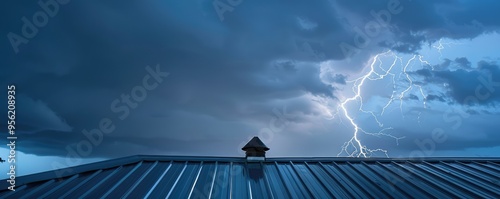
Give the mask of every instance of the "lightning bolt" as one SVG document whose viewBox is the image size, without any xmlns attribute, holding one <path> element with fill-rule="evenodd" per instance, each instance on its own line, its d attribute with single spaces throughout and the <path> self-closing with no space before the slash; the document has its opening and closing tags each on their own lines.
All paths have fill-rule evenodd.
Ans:
<svg viewBox="0 0 500 199">
<path fill-rule="evenodd" d="M 386 132 L 394 128 L 390 127 L 384 127 L 384 125 L 378 117 L 382 116 L 393 103 L 399 101 L 399 107 L 401 114 L 404 120 L 405 116 L 403 109 L 404 101 L 409 97 L 414 97 L 420 95 L 423 102 L 423 108 L 427 110 L 427 100 L 428 96 L 424 91 L 423 84 L 412 77 L 413 65 L 420 63 L 422 68 L 431 66 L 434 71 L 433 65 L 420 54 L 414 54 L 404 58 L 389 50 L 374 56 L 371 62 L 366 68 L 367 72 L 363 75 L 353 80 L 346 81 L 352 85 L 351 89 L 354 95 L 345 99 L 338 104 L 336 113 L 333 116 L 329 110 L 328 112 L 330 119 L 342 114 L 340 122 L 343 123 L 342 118 L 346 118 L 349 124 L 353 129 L 352 137 L 342 145 L 341 149 L 337 156 L 345 155 L 349 157 L 371 157 L 375 152 L 382 153 L 388 158 L 388 150 L 379 148 L 371 149 L 366 146 L 361 139 L 360 135 L 362 134 L 379 137 L 383 136 L 395 139 L 397 145 L 399 145 L 399 140 L 405 137 L 398 137 Z M 386 78 L 391 78 L 392 82 L 392 93 L 385 104 L 381 107 L 380 114 L 376 114 L 373 110 L 365 110 L 363 102 L 363 89 L 367 82 L 381 80 Z M 348 107 L 352 107 L 353 104 L 357 105 L 357 111 L 369 115 L 377 123 L 380 128 L 379 132 L 369 132 L 362 128 L 357 122 L 355 117 Z M 440 56 L 440 61 L 442 58 L 442 51 L 447 47 L 453 45 L 462 44 L 455 42 L 447 42 L 440 40 L 430 47 L 437 50 Z M 418 112 L 417 119 L 419 126 L 422 113 Z M 391 61 L 386 61 L 381 59 L 382 56 L 389 57 Z"/>
<path fill-rule="evenodd" d="M 352 102 L 359 102 L 359 106 L 358 110 L 364 113 L 370 114 L 381 128 L 383 125 L 378 119 L 376 115 L 373 111 L 368 111 L 363 109 L 363 98 L 362 89 L 366 81 L 373 81 L 382 79 L 389 75 L 393 75 L 391 72 L 393 68 L 397 61 L 396 58 L 390 67 L 386 70 L 382 68 L 382 62 L 379 58 L 380 55 L 394 54 L 390 51 L 388 51 L 377 55 L 373 59 L 373 61 L 370 65 L 369 71 L 365 75 L 358 78 L 350 82 L 354 82 L 352 89 L 355 95 L 351 97 L 344 100 L 338 107 L 354 129 L 353 135 L 350 140 L 344 143 L 341 150 L 337 155 L 338 156 L 344 153 L 351 157 L 370 157 L 373 153 L 378 152 L 383 152 L 387 158 L 388 156 L 388 151 L 384 149 L 371 149 L 364 145 L 359 137 L 359 133 L 363 133 L 374 136 L 385 136 L 390 137 L 396 139 L 396 142 L 404 137 L 396 137 L 390 134 L 383 133 L 385 131 L 392 129 L 392 127 L 384 128 L 376 133 L 371 133 L 366 131 L 357 124 L 353 117 L 348 110 L 346 106 Z M 380 73 L 375 70 L 376 66 L 381 69 L 383 73 Z M 349 147 L 351 147 L 355 150 L 349 151 Z"/>
<path fill-rule="evenodd" d="M 453 45 L 460 45 L 463 43 L 457 42 L 447 41 L 443 41 L 443 39 L 439 39 L 437 43 L 438 44 L 432 45 L 432 48 L 435 48 L 439 54 L 440 55 L 439 58 L 441 60 L 443 56 L 442 52 L 445 48 L 445 46 L 450 47 Z M 431 68 L 434 70 L 434 67 Z"/>
<path fill-rule="evenodd" d="M 440 59 L 442 57 L 442 53 L 441 51 L 445 48 L 444 45 L 448 45 L 451 44 L 447 42 L 443 42 L 441 38 L 436 45 L 432 45 L 432 47 L 436 49 L 440 55 Z"/>
<path fill-rule="evenodd" d="M 399 101 L 399 109 L 404 119 L 403 107 L 403 103 L 410 92 L 416 88 L 422 97 L 424 109 L 427 107 L 427 98 L 421 85 L 416 84 L 409 71 L 412 70 L 413 63 L 418 62 L 423 65 L 430 65 L 430 63 L 424 59 L 422 55 L 415 54 L 405 61 L 400 57 L 391 51 L 387 51 L 374 56 L 372 61 L 368 68 L 369 70 L 362 76 L 348 82 L 353 84 L 352 88 L 353 96 L 345 99 L 337 106 L 337 113 L 341 113 L 353 128 L 353 136 L 346 142 L 342 146 L 340 151 L 337 156 L 344 154 L 350 157 L 370 157 L 376 152 L 380 152 L 389 158 L 387 150 L 379 148 L 375 149 L 371 149 L 364 145 L 360 137 L 360 133 L 378 137 L 383 136 L 395 139 L 396 142 L 399 146 L 399 140 L 405 137 L 397 137 L 391 134 L 384 132 L 393 129 L 392 127 L 381 128 L 385 125 L 380 121 L 378 117 L 383 115 L 388 107 L 396 101 Z M 379 115 L 372 111 L 363 109 L 363 88 L 367 82 L 381 80 L 387 78 L 392 78 L 393 90 L 388 102 L 383 106 Z M 365 131 L 356 121 L 352 114 L 346 106 L 353 103 L 359 104 L 358 111 L 370 115 L 382 130 L 375 133 Z M 385 68 L 383 66 L 384 62 L 379 58 L 382 56 L 392 57 L 391 64 Z M 395 66 L 399 63 L 401 67 L 398 75 L 395 74 Z M 420 123 L 421 112 L 420 111 L 416 120 Z M 405 83 L 402 85 L 397 83 L 400 81 Z"/>
</svg>

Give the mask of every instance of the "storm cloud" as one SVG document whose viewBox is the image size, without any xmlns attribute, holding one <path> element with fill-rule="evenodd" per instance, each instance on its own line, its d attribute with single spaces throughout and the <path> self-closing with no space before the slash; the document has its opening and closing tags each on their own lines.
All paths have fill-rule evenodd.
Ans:
<svg viewBox="0 0 500 199">
<path fill-rule="evenodd" d="M 333 156 L 348 136 L 348 126 L 326 120 L 331 114 L 320 101 L 325 99 L 338 104 L 349 78 L 358 77 L 372 56 L 386 50 L 404 54 L 415 53 L 424 47 L 442 39 L 471 39 L 484 34 L 497 32 L 500 25 L 497 12 L 500 2 L 491 0 L 478 2 L 453 0 L 425 1 L 390 0 L 386 1 L 262 1 L 245 0 L 220 16 L 212 1 L 206 0 L 176 2 L 154 1 L 72 1 L 59 7 L 58 12 L 26 43 L 15 45 L 9 37 L 3 38 L 0 80 L 2 85 L 16 84 L 19 110 L 18 128 L 22 152 L 43 156 L 67 156 L 69 146 L 76 150 L 79 142 L 90 139 L 83 132 L 98 128 L 102 120 L 108 118 L 115 129 L 94 146 L 88 156 L 109 158 L 137 154 L 214 155 L 232 156 L 239 155 L 239 144 L 267 127 L 280 115 L 274 110 L 290 115 L 283 130 L 274 133 L 270 146 L 274 155 L 287 156 Z M 429 93 L 427 100 L 445 103 L 449 99 L 460 105 L 472 105 L 464 99 L 476 95 L 477 86 L 483 85 L 482 91 L 491 93 L 489 97 L 470 103 L 482 105 L 496 105 L 500 99 L 500 92 L 490 92 L 500 80 L 500 70 L 497 63 L 487 60 L 474 64 L 466 57 L 454 57 L 436 65 L 436 70 L 427 67 L 413 72 L 428 84 L 448 84 L 443 96 Z M 43 9 L 35 2 L 2 2 L 2 35 L 13 33 L 23 37 L 24 17 L 31 21 L 33 14 Z M 135 88 L 144 86 L 145 77 L 151 74 L 147 67 L 156 67 L 170 74 L 159 81 L 150 78 L 148 84 L 158 83 L 154 89 L 147 89 L 143 100 L 135 100 L 136 106 L 126 105 L 129 114 L 113 109 L 113 101 L 123 101 L 123 95 L 137 95 Z M 367 35 L 371 21 L 378 23 L 378 34 Z M 445 148 L 457 150 L 467 140 L 457 138 L 454 146 L 450 145 Z M 327 70 L 321 64 L 327 61 L 340 63 Z M 418 95 L 409 95 L 415 101 L 424 99 Z M 418 132 L 410 132 L 411 136 L 418 137 Z M 380 24 L 381 19 L 386 19 L 387 24 Z M 491 140 L 487 146 L 496 146 Z M 400 134 L 413 127 L 406 127 Z M 346 50 L 344 44 L 353 47 Z M 0 103 L 6 104 L 5 96 Z"/>
</svg>

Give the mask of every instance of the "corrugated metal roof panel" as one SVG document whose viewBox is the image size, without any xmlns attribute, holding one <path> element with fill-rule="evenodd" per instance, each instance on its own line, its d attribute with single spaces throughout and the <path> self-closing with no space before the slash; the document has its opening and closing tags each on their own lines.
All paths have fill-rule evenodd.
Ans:
<svg viewBox="0 0 500 199">
<path fill-rule="evenodd" d="M 72 172 L 58 178 L 54 177 L 54 171 L 17 178 L 19 183 L 15 192 L 7 190 L 7 183 L 2 182 L 3 189 L 0 193 L 0 198 L 99 198 L 103 197 L 116 198 L 374 198 L 500 198 L 500 159 L 463 159 L 436 158 L 415 160 L 405 159 L 302 158 L 270 158 L 262 162 L 247 162 L 242 158 L 138 156 L 74 167 Z"/>
</svg>

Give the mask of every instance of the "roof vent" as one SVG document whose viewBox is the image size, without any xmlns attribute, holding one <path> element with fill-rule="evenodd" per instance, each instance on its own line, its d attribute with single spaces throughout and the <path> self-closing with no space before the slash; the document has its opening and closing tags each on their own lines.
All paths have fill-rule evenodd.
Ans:
<svg viewBox="0 0 500 199">
<path fill-rule="evenodd" d="M 247 162 L 248 161 L 261 161 L 265 160 L 265 153 L 270 149 L 256 136 L 255 136 L 242 148 L 246 153 Z"/>
</svg>

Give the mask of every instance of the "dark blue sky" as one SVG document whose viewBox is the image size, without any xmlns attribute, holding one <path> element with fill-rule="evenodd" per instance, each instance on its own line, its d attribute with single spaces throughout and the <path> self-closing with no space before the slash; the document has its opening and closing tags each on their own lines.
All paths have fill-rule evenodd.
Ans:
<svg viewBox="0 0 500 199">
<path fill-rule="evenodd" d="M 421 1 L 399 0 L 368 1 L 329 0 L 307 1 L 202 0 L 184 1 L 69 1 L 43 0 L 38 3 L 34 1 L 2 1 L 1 12 L 2 27 L 0 83 L 5 90 L 8 84 L 16 84 L 17 104 L 17 129 L 20 172 L 27 173 L 100 160 L 138 154 L 234 156 L 244 156 L 240 149 L 253 135 L 259 135 L 270 148 L 268 156 L 343 156 L 410 157 L 433 156 L 498 156 L 500 149 L 499 118 L 500 84 L 499 51 L 500 5 L 498 1 L 468 1 L 460 0 Z M 3 145 L 0 157 L 8 156 L 8 149 Z M 1 104 L 6 104 L 7 96 L 2 94 Z M 7 137 L 5 127 L 0 132 Z M 46 166 L 27 166 L 35 163 Z M 5 114 L 7 106 L 0 106 Z"/>
</svg>

